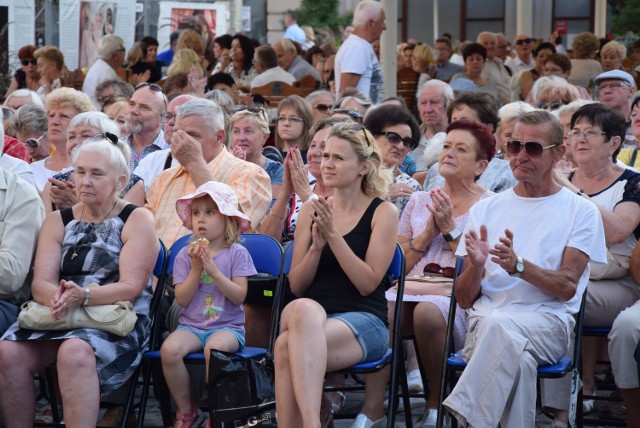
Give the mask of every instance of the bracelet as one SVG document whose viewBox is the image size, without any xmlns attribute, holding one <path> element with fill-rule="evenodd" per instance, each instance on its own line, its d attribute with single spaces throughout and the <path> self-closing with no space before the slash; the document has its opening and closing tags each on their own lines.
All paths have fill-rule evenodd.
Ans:
<svg viewBox="0 0 640 428">
<path fill-rule="evenodd" d="M 422 251 L 415 248 L 412 244 L 412 240 L 410 240 L 409 243 L 409 247 L 412 252 L 416 254 L 421 255 L 425 253 L 426 251 L 427 250 Z"/>
<path fill-rule="evenodd" d="M 91 297 L 90 293 L 90 289 L 88 287 L 84 289 L 85 291 L 85 298 L 83 302 L 83 306 L 88 306 L 90 302 Z"/>
<path fill-rule="evenodd" d="M 585 192 L 583 191 L 585 190 L 579 189 L 576 193 L 577 195 L 581 197 Z"/>
</svg>

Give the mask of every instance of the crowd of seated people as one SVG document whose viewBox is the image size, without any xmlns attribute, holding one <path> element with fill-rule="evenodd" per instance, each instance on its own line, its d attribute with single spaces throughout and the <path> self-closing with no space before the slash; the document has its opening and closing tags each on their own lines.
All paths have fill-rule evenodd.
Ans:
<svg viewBox="0 0 640 428">
<path fill-rule="evenodd" d="M 363 90 L 364 75 L 346 71 L 345 58 L 330 44 L 304 45 L 286 38 L 264 46 L 240 33 L 204 39 L 200 32 L 184 30 L 172 35 L 172 48 L 158 56 L 158 40 L 146 37 L 127 50 L 121 37 L 106 34 L 97 46 L 98 59 L 89 68 L 80 91 L 59 48 L 24 46 L 4 100 L 0 165 L 0 247 L 0 327 L 0 387 L 16 392 L 0 395 L 0 412 L 6 426 L 32 426 L 36 405 L 35 374 L 55 362 L 66 425 L 96 425 L 102 400 L 120 390 L 140 360 L 148 341 L 151 274 L 160 238 L 167 247 L 190 232 L 210 239 L 207 249 L 192 243 L 184 251 L 166 326 L 178 331 L 163 349 L 163 362 L 177 407 L 175 427 L 190 428 L 198 414 L 180 359 L 185 352 L 198 349 L 238 350 L 255 339 L 250 330 L 267 331 L 269 317 L 242 308 L 252 261 L 235 245 L 240 231 L 270 235 L 285 246 L 294 245 L 290 284 L 295 299 L 284 308 L 276 350 L 276 402 L 281 426 L 320 427 L 345 406 L 344 394 L 322 392 L 322 385 L 343 386 L 345 377 L 330 372 L 380 356 L 390 343 L 389 330 L 396 298 L 384 275 L 397 241 L 405 253 L 407 282 L 401 333 L 415 336 L 416 346 L 408 342 L 407 369 L 411 391 L 428 391 L 420 427 L 435 426 L 452 280 L 433 285 L 415 279 L 426 274 L 451 275 L 457 257 L 465 257 L 453 337 L 469 366 L 444 404 L 449 415 L 475 426 L 528 426 L 535 415 L 535 389 L 531 369 L 570 353 L 570 332 L 581 295 L 586 292 L 585 326 L 612 328 L 607 339 L 583 339 L 583 392 L 596 394 L 600 356 L 608 354 L 629 427 L 640 427 L 640 387 L 634 353 L 640 338 L 640 173 L 640 102 L 633 70 L 624 70 L 625 49 L 614 41 L 604 46 L 597 60 L 593 33 L 575 37 L 570 58 L 553 43 L 518 34 L 513 53 L 500 51 L 505 36 L 486 32 L 462 45 L 442 36 L 431 46 L 413 40 L 398 47 L 399 62 L 419 73 L 413 114 L 402 97 L 385 97 L 374 70 Z M 49 307 L 56 318 L 79 306 L 132 300 L 138 320 L 132 334 L 123 339 L 100 330 L 37 331 L 19 328 L 16 319 L 21 304 L 29 298 Z M 384 427 L 384 400 L 389 371 L 367 376 L 367 395 L 353 428 Z M 553 427 L 562 428 L 570 422 L 568 378 L 545 383 L 541 403 L 554 414 Z M 250 90 L 273 80 L 292 84 L 310 76 L 317 83 L 303 96 L 291 94 L 272 108 Z M 384 26 L 384 13 L 364 7 L 357 10 L 350 42 L 373 44 Z M 229 305 L 229 317 L 210 325 L 193 320 L 202 313 L 202 289 Z M 497 375 L 486 390 L 472 368 L 498 361 L 514 379 Z M 508 355 L 498 355 L 486 338 L 500 335 Z M 538 325 L 555 338 L 541 338 L 532 333 Z M 232 257 L 243 257 L 240 272 L 233 271 Z M 223 223 L 234 239 L 211 229 Z M 356 83 L 335 92 L 336 81 Z M 594 411 L 594 401 L 584 400 L 584 412 Z M 122 398 L 106 400 L 116 409 Z"/>
</svg>

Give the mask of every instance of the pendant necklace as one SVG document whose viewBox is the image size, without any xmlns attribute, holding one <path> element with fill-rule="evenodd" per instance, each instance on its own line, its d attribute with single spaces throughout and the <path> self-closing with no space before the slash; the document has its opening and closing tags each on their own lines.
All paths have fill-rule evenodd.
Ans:
<svg viewBox="0 0 640 428">
<path fill-rule="evenodd" d="M 87 232 L 83 240 L 79 244 L 78 241 L 79 239 L 77 237 L 73 247 L 73 252 L 71 258 L 73 261 L 78 255 L 77 250 L 78 244 L 80 249 L 84 243 L 86 243 L 90 236 L 92 231 L 96 230 L 112 213 L 115 209 L 118 203 L 117 199 L 116 202 L 110 210 L 103 218 L 100 222 L 96 224 L 88 222 L 91 227 L 91 231 Z M 85 211 L 86 205 L 83 205 L 83 207 L 80 218 L 79 223 L 82 223 Z"/>
</svg>

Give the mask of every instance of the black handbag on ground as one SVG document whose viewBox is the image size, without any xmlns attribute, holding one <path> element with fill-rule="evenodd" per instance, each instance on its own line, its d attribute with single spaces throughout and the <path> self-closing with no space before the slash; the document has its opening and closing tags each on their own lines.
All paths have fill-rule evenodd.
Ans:
<svg viewBox="0 0 640 428">
<path fill-rule="evenodd" d="M 274 373 L 273 361 L 270 354 L 257 358 L 244 358 L 234 354 L 212 350 L 209 365 L 209 377 L 208 381 L 211 428 L 229 428 L 252 427 L 268 428 L 277 427 L 275 408 Z"/>
</svg>

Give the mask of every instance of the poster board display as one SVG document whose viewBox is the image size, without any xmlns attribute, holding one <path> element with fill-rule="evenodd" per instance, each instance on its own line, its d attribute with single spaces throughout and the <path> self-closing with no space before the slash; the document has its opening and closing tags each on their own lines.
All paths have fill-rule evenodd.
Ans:
<svg viewBox="0 0 640 428">
<path fill-rule="evenodd" d="M 212 47 L 213 39 L 218 36 L 228 32 L 229 13 L 226 2 L 218 2 L 214 4 L 197 3 L 177 1 L 168 1 L 159 3 L 159 12 L 157 38 L 159 42 L 159 52 L 163 51 L 169 48 L 170 33 L 179 29 L 190 28 L 196 30 L 202 35 L 210 49 Z"/>
<path fill-rule="evenodd" d="M 65 62 L 68 68 L 72 70 L 76 68 L 89 68 L 97 58 L 97 44 L 102 37 L 108 34 L 115 34 L 123 38 L 125 44 L 125 48 L 129 49 L 135 41 L 135 31 L 136 3 L 129 0 L 112 0 L 108 1 L 90 0 L 60 0 L 59 9 L 60 18 L 59 46 L 65 56 Z"/>
</svg>

